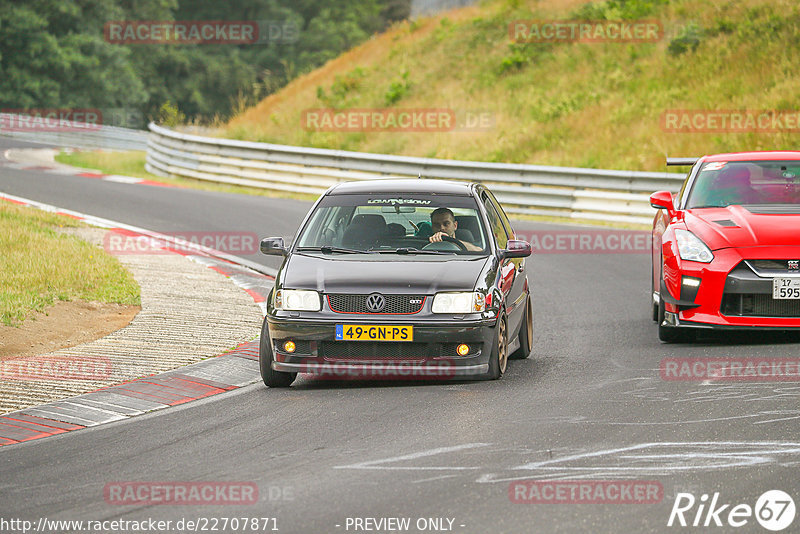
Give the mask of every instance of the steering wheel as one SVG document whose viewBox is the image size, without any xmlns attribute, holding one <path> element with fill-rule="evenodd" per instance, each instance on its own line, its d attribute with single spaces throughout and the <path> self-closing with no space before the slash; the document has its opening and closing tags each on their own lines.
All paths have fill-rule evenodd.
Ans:
<svg viewBox="0 0 800 534">
<path fill-rule="evenodd" d="M 423 247 L 422 250 L 453 250 L 451 245 L 455 245 L 458 250 L 463 251 L 467 251 L 466 247 L 461 241 L 457 239 L 447 235 L 442 235 L 442 242 L 431 242 Z M 437 246 L 445 243 L 447 243 L 446 247 L 441 249 Z"/>
</svg>

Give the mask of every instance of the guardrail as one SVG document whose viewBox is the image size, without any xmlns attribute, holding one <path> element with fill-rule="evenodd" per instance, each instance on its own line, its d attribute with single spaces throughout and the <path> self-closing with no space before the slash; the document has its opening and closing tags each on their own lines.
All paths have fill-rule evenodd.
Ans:
<svg viewBox="0 0 800 534">
<path fill-rule="evenodd" d="M 0 135 L 30 142 L 55 145 L 61 147 L 84 148 L 94 148 L 120 150 L 147 150 L 148 131 L 111 126 L 73 122 L 71 126 L 76 128 L 70 130 L 48 129 L 18 129 L 0 127 Z M 19 123 L 19 114 L 0 113 L 0 125 Z"/>
<path fill-rule="evenodd" d="M 156 175 L 175 176 L 289 192 L 320 194 L 333 184 L 345 181 L 417 177 L 484 182 L 490 187 L 507 212 L 512 213 L 645 224 L 651 223 L 654 213 L 649 204 L 649 193 L 663 189 L 677 191 L 685 178 L 682 174 L 626 171 L 514 164 L 504 164 L 396 156 L 299 147 L 204 137 L 177 132 L 151 123 L 148 143 L 146 169 Z"/>
</svg>

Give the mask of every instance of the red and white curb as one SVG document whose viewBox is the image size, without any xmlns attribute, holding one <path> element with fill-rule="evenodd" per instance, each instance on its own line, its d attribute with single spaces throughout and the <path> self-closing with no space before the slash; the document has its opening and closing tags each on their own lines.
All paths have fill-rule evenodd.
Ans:
<svg viewBox="0 0 800 534">
<path fill-rule="evenodd" d="M 0 417 L 0 446 L 15 444 L 124 419 L 230 391 L 256 382 L 260 379 L 258 359 L 258 340 L 241 345 L 232 351 L 216 357 L 172 371 L 105 388 L 82 395 L 10 413 Z"/>
<path fill-rule="evenodd" d="M 258 359 L 258 339 L 240 345 L 230 352 L 168 372 L 131 381 L 67 399 L 25 409 L 0 416 L 0 446 L 15 444 L 128 418 L 226 392 L 257 382 L 260 378 Z M 184 256 L 225 275 L 247 292 L 262 309 L 262 315 L 266 313 L 266 298 L 274 282 L 275 270 L 216 250 L 152 231 L 11 195 L 0 193 L 0 200 L 68 216 L 95 226 L 128 232 L 162 242 L 164 249 Z"/>
</svg>

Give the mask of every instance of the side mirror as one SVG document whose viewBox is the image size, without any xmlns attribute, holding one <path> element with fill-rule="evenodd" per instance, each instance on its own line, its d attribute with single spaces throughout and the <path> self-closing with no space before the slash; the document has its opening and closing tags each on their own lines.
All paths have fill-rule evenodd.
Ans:
<svg viewBox="0 0 800 534">
<path fill-rule="evenodd" d="M 529 242 L 522 240 L 509 240 L 507 243 L 506 248 L 501 251 L 501 256 L 504 258 L 521 258 L 530 256 L 532 252 L 531 246 Z"/>
<path fill-rule="evenodd" d="M 260 251 L 266 255 L 276 255 L 285 256 L 288 251 L 284 244 L 284 241 L 282 237 L 269 237 L 261 240 L 260 245 Z"/>
<path fill-rule="evenodd" d="M 650 201 L 651 207 L 658 209 L 666 209 L 670 216 L 674 215 L 676 211 L 674 206 L 673 195 L 668 191 L 660 191 L 653 193 L 650 197 Z"/>
</svg>

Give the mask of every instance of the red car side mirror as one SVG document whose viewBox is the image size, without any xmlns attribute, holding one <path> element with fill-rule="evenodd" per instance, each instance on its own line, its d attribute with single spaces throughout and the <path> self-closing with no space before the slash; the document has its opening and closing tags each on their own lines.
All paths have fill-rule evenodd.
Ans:
<svg viewBox="0 0 800 534">
<path fill-rule="evenodd" d="M 676 212 L 673 200 L 673 195 L 668 191 L 659 191 L 654 193 L 650 197 L 650 203 L 653 208 L 660 209 L 666 209 L 671 218 Z"/>
</svg>

